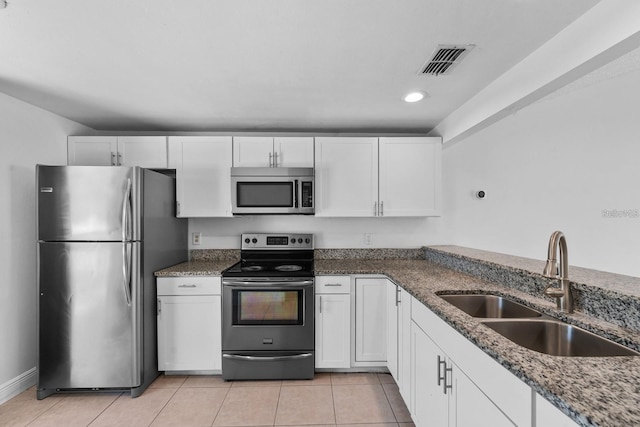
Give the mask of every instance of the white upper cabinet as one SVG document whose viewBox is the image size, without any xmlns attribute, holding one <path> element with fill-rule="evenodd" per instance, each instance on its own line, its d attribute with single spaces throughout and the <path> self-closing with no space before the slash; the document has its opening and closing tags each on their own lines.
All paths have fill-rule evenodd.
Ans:
<svg viewBox="0 0 640 427">
<path fill-rule="evenodd" d="M 244 137 L 233 137 L 233 167 L 314 167 L 314 137 Z"/>
<path fill-rule="evenodd" d="M 87 137 L 79 136 L 68 136 L 68 165 L 106 166 L 112 166 L 117 164 L 117 137 L 107 136 L 91 136 Z"/>
<path fill-rule="evenodd" d="M 167 137 L 163 136 L 128 136 L 124 137 L 106 136 L 69 136 L 68 141 L 68 165 L 102 166 L 138 166 L 148 168 L 168 168 Z"/>
<path fill-rule="evenodd" d="M 381 216 L 439 216 L 440 205 L 441 173 L 441 139 L 426 137 L 385 137 L 379 139 L 379 199 Z"/>
<path fill-rule="evenodd" d="M 441 139 L 428 137 L 317 137 L 316 142 L 315 170 L 316 174 L 316 216 L 346 217 L 351 216 L 363 217 L 382 216 L 392 217 L 403 216 L 439 216 L 441 183 Z"/>
<path fill-rule="evenodd" d="M 315 147 L 315 177 L 316 195 L 315 199 L 316 207 L 315 216 L 352 217 L 360 217 L 375 216 L 377 211 L 378 193 L 378 137 L 317 137 Z"/>
<path fill-rule="evenodd" d="M 172 165 L 176 167 L 178 217 L 231 217 L 230 169 L 232 164 L 232 138 L 228 136 L 186 136 L 184 137 L 170 137 L 169 141 Z"/>
<path fill-rule="evenodd" d="M 276 157 L 276 167 L 314 167 L 314 137 L 274 137 L 274 154 Z"/>
</svg>

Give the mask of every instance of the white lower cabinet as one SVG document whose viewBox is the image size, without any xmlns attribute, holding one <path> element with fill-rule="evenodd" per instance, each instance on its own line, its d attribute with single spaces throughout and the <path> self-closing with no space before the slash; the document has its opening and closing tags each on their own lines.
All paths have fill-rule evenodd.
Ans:
<svg viewBox="0 0 640 427">
<path fill-rule="evenodd" d="M 350 368 L 351 360 L 351 330 L 350 326 L 351 318 L 351 303 L 350 276 L 316 276 L 315 314 L 315 335 L 316 368 Z"/>
<path fill-rule="evenodd" d="M 531 388 L 514 376 L 452 328 L 417 300 L 412 299 L 411 310 L 411 387 L 409 407 L 416 426 L 461 426 L 487 427 L 502 426 L 531 426 L 532 415 Z"/>
<path fill-rule="evenodd" d="M 354 365 L 359 366 L 387 366 L 387 286 L 390 281 L 385 278 L 365 278 L 355 277 L 355 358 Z"/>
<path fill-rule="evenodd" d="M 400 305 L 399 296 L 400 288 L 394 282 L 388 281 L 386 286 L 387 292 L 386 300 L 387 308 L 386 317 L 387 315 L 386 342 L 387 346 L 386 350 L 387 362 L 387 368 L 398 385 L 399 385 L 399 337 L 400 333 L 399 328 L 399 313 Z"/>
<path fill-rule="evenodd" d="M 396 381 L 401 395 L 408 406 L 411 399 L 411 305 L 411 295 L 403 289 L 399 287 L 399 292 L 397 293 L 398 301 L 397 339 L 398 356 L 397 359 L 397 376 Z"/>
<path fill-rule="evenodd" d="M 221 371 L 221 277 L 184 277 L 157 278 L 158 370 L 163 371 Z"/>
<path fill-rule="evenodd" d="M 568 417 L 539 394 L 535 394 L 535 427 L 576 427 L 578 424 Z"/>
</svg>

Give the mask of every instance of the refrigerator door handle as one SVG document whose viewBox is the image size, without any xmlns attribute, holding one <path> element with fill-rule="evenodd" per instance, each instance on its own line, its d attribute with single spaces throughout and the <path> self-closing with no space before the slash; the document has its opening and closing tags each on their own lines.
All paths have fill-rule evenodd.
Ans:
<svg viewBox="0 0 640 427">
<path fill-rule="evenodd" d="M 123 260 L 123 287 L 126 301 L 129 306 L 131 305 L 131 273 L 132 251 L 130 243 L 123 242 L 122 248 Z"/>
<path fill-rule="evenodd" d="M 125 192 L 122 210 L 122 240 L 125 241 L 130 240 L 131 236 L 130 223 L 132 216 L 131 192 L 132 188 L 132 183 L 130 177 L 127 180 L 127 186 Z"/>
</svg>

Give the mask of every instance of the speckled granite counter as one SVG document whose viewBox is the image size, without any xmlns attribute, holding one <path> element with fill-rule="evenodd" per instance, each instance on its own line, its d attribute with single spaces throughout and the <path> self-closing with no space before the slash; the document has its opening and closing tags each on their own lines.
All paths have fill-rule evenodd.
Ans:
<svg viewBox="0 0 640 427">
<path fill-rule="evenodd" d="M 611 338 L 618 337 L 618 341 L 639 349 L 640 337 L 639 333 L 578 313 L 559 316 L 554 303 L 518 290 L 480 279 L 425 260 L 373 260 L 351 259 L 347 260 L 316 260 L 316 274 L 384 274 L 406 290 L 489 355 L 580 424 L 587 426 L 615 426 L 640 425 L 640 357 L 582 358 L 549 356 L 521 347 L 481 324 L 479 319 L 472 318 L 438 297 L 436 293 L 476 291 L 509 296 L 516 300 L 554 317 L 561 317 L 570 322 L 590 329 Z"/>
<path fill-rule="evenodd" d="M 488 252 L 452 247 L 438 247 L 426 250 L 426 259 L 366 259 L 359 256 L 348 259 L 336 259 L 335 254 L 326 254 L 315 262 L 316 274 L 383 274 L 401 286 L 482 350 L 581 425 L 588 426 L 625 426 L 640 425 L 640 357 L 561 357 L 545 355 L 519 346 L 438 297 L 437 293 L 481 292 L 507 296 L 544 313 L 584 328 L 640 351 L 640 332 L 635 328 L 621 326 L 578 312 L 568 315 L 557 311 L 553 301 L 541 298 L 545 278 L 534 272 L 542 270 L 535 260 L 522 259 L 522 264 L 514 257 L 507 259 Z M 193 261 L 161 270 L 157 276 L 204 275 L 216 275 L 236 261 L 228 260 Z M 598 289 L 600 299 L 610 295 L 632 306 L 640 301 L 626 291 L 626 285 L 635 285 L 634 278 L 622 279 L 630 282 L 616 285 L 616 290 Z M 625 315 L 634 318 L 635 309 Z M 593 286 L 578 282 L 577 286 Z M 457 270 L 469 269 L 468 274 Z M 504 280 L 517 282 L 504 284 Z"/>
<path fill-rule="evenodd" d="M 222 271 L 234 264 L 237 260 L 230 260 L 198 260 L 181 263 L 155 272 L 156 277 L 196 276 L 210 276 L 221 275 Z"/>
</svg>

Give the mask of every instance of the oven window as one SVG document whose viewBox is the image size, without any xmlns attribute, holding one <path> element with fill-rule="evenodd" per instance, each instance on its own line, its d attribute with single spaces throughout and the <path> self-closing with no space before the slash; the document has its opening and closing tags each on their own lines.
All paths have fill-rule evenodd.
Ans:
<svg viewBox="0 0 640 427">
<path fill-rule="evenodd" d="M 304 291 L 300 289 L 298 290 L 233 290 L 233 325 L 303 325 L 303 307 Z"/>
<path fill-rule="evenodd" d="M 237 207 L 293 207 L 294 202 L 293 195 L 293 182 L 287 181 L 282 182 L 237 182 Z"/>
</svg>

